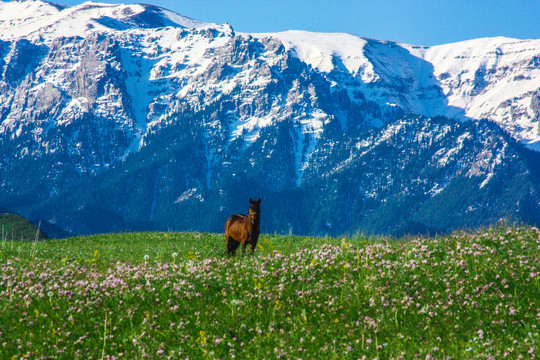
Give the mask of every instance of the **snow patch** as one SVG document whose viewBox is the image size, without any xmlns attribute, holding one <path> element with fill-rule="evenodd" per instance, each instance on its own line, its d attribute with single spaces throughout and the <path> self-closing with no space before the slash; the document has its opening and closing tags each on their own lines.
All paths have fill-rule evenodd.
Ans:
<svg viewBox="0 0 540 360">
<path fill-rule="evenodd" d="M 176 203 L 180 203 L 184 201 L 186 201 L 192 198 L 194 198 L 202 202 L 205 200 L 202 196 L 202 194 L 198 193 L 198 189 L 196 188 L 192 188 L 185 191 L 179 196 L 175 202 Z"/>
<path fill-rule="evenodd" d="M 316 110 L 307 117 L 298 119 L 298 121 L 295 127 L 298 131 L 294 135 L 295 139 L 294 152 L 295 166 L 297 174 L 296 181 L 298 187 L 301 183 L 304 172 L 308 166 L 310 158 L 317 144 L 324 127 L 330 120 L 326 114 L 320 110 Z"/>
<path fill-rule="evenodd" d="M 156 6 L 139 4 L 108 4 L 89 1 L 72 7 L 61 6 L 38 0 L 36 1 L 22 1 L 0 2 L 0 40 L 11 40 L 23 37 L 29 39 L 37 40 L 42 39 L 49 41 L 56 38 L 65 37 L 83 37 L 90 32 L 98 31 L 105 32 L 113 32 L 147 26 L 162 27 L 168 25 L 194 29 L 215 28 L 233 34 L 232 28 L 228 25 L 221 25 L 206 23 L 176 14 L 170 11 Z"/>
<path fill-rule="evenodd" d="M 372 65 L 364 55 L 364 47 L 368 41 L 358 36 L 345 33 L 318 33 L 303 31 L 293 30 L 289 31 L 274 33 L 256 33 L 251 35 L 255 37 L 262 38 L 270 36 L 279 39 L 284 45 L 287 50 L 292 50 L 298 57 L 302 61 L 316 69 L 322 72 L 328 73 L 335 69 L 338 63 L 342 62 L 343 66 L 353 75 L 360 75 L 363 81 L 368 82 L 372 80 L 374 75 Z"/>
</svg>

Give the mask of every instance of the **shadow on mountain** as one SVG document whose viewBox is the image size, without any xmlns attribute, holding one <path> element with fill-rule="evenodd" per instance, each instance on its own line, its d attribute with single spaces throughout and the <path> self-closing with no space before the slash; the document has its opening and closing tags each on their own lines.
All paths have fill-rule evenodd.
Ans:
<svg viewBox="0 0 540 360">
<path fill-rule="evenodd" d="M 373 66 L 375 73 L 379 76 L 378 80 L 367 85 L 372 88 L 383 88 L 388 97 L 387 102 L 394 102 L 402 107 L 406 113 L 422 114 L 429 117 L 440 115 L 453 118 L 468 119 L 463 109 L 456 107 L 450 106 L 439 81 L 434 74 L 434 66 L 429 62 L 412 55 L 408 50 L 393 42 L 365 39 L 367 43 L 364 48 L 364 54 L 369 60 Z"/>
</svg>

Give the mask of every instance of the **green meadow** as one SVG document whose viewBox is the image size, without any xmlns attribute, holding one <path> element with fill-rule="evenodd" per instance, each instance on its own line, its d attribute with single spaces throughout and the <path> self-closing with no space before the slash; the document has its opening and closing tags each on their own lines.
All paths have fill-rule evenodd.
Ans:
<svg viewBox="0 0 540 360">
<path fill-rule="evenodd" d="M 540 294 L 539 272 L 540 234 L 539 229 L 528 227 L 497 226 L 487 229 L 431 238 L 418 237 L 403 239 L 359 237 L 345 238 L 318 238 L 262 234 L 254 256 L 226 256 L 223 234 L 185 233 L 134 233 L 112 234 L 27 243 L 2 239 L 0 250 L 0 359 L 354 359 L 530 359 L 539 353 Z"/>
</svg>

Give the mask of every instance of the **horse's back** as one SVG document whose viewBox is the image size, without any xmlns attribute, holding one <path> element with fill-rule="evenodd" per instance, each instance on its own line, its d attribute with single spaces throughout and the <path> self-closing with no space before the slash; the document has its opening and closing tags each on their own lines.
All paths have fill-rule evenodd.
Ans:
<svg viewBox="0 0 540 360">
<path fill-rule="evenodd" d="M 238 221 L 242 221 L 245 220 L 246 216 L 247 215 L 237 214 L 233 214 L 227 219 L 226 224 L 230 224 L 234 223 Z"/>
<path fill-rule="evenodd" d="M 232 214 L 227 220 L 225 224 L 225 232 L 228 233 L 232 226 L 233 228 L 235 224 L 240 223 L 244 221 L 246 217 L 246 215 L 238 214 Z"/>
</svg>

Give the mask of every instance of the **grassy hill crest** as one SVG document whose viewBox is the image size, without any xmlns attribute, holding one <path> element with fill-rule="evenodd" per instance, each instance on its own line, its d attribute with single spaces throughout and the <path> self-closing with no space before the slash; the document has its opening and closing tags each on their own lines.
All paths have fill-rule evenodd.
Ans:
<svg viewBox="0 0 540 360">
<path fill-rule="evenodd" d="M 44 240 L 49 239 L 48 235 L 40 229 L 38 233 L 38 226 L 34 224 L 27 219 L 17 214 L 5 213 L 0 213 L 0 227 L 2 230 L 2 240 L 19 241 L 32 241 L 37 240 Z"/>
</svg>

